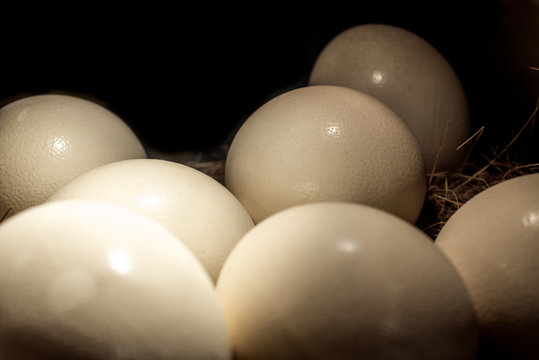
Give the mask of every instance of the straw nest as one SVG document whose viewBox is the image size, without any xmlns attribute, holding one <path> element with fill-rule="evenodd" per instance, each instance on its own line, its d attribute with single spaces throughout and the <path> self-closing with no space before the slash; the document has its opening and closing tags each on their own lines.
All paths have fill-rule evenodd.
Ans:
<svg viewBox="0 0 539 360">
<path fill-rule="evenodd" d="M 533 129 L 539 106 L 539 98 L 535 109 L 521 128 L 501 149 L 489 148 L 488 154 L 484 152 L 485 146 L 477 146 L 486 127 L 482 127 L 462 145 L 471 144 L 467 159 L 457 171 L 434 171 L 428 175 L 428 187 L 423 208 L 416 225 L 428 235 L 434 239 L 452 214 L 475 195 L 491 186 L 514 177 L 536 172 L 539 168 L 539 163 L 521 163 L 511 148 L 518 142 L 522 149 L 522 143 L 529 139 Z M 184 163 L 210 176 L 224 185 L 224 172 L 227 147 L 223 146 L 209 154 L 212 161 L 189 161 Z M 0 214 L 0 224 L 7 216 L 9 211 L 5 214 Z"/>
<path fill-rule="evenodd" d="M 519 154 L 512 150 L 518 143 L 521 154 L 528 146 L 528 142 L 531 136 L 539 106 L 539 98 L 535 109 L 519 131 L 499 150 L 495 148 L 489 148 L 489 153 L 485 153 L 480 149 L 485 147 L 476 147 L 486 127 L 482 127 L 462 145 L 473 141 L 473 145 L 464 164 L 456 171 L 431 172 L 428 177 L 428 188 L 422 212 L 416 224 L 434 240 L 451 215 L 476 194 L 488 188 L 511 178 L 536 172 L 539 168 L 539 163 L 522 163 L 519 159 Z"/>
<path fill-rule="evenodd" d="M 476 194 L 493 185 L 517 176 L 533 173 L 539 170 L 539 163 L 522 163 L 518 160 L 518 156 L 512 150 L 518 141 L 519 149 L 526 147 L 525 143 L 533 129 L 539 105 L 539 98 L 535 110 L 521 128 L 501 149 L 491 148 L 485 154 L 486 145 L 481 143 L 485 126 L 481 128 L 461 146 L 471 145 L 467 158 L 463 165 L 457 171 L 434 171 L 428 175 L 428 187 L 423 208 L 416 225 L 434 240 L 451 215 Z M 227 148 L 225 147 L 211 155 L 219 160 L 211 161 L 191 162 L 185 163 L 203 172 L 224 184 L 224 166 Z"/>
</svg>

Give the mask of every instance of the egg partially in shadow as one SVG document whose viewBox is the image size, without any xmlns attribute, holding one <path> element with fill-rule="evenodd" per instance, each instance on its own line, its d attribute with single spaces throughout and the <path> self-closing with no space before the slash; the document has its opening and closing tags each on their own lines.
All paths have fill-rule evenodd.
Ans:
<svg viewBox="0 0 539 360">
<path fill-rule="evenodd" d="M 108 163 L 121 160 L 147 157 L 144 147 L 136 135 L 122 119 L 111 111 L 98 103 L 75 96 L 56 94 L 42 94 L 19 99 L 0 108 L 0 216 L 7 212 L 10 216 L 29 207 L 43 203 L 57 189 L 75 177 L 95 167 Z"/>
<path fill-rule="evenodd" d="M 408 128 L 396 113 L 374 97 L 356 90 L 339 86 L 320 85 L 303 87 L 291 90 L 268 101 L 255 111 L 243 124 L 233 138 L 225 163 L 225 185 L 242 203 L 256 223 L 270 215 L 291 206 L 320 201 L 347 201 L 367 204 L 393 213 L 411 222 L 415 222 L 421 210 L 426 192 L 426 178 L 424 161 L 418 143 Z"/>
<path fill-rule="evenodd" d="M 466 94 L 456 73 L 440 52 L 418 35 L 399 27 L 382 24 L 365 24 L 350 28 L 338 34 L 322 49 L 315 62 L 308 81 L 309 85 L 337 85 L 353 88 L 374 96 L 395 111 L 404 121 L 418 140 L 428 171 L 439 170 L 456 170 L 463 162 L 467 154 L 466 147 L 457 150 L 471 135 L 471 124 Z"/>
<path fill-rule="evenodd" d="M 225 263 L 217 285 L 218 296 L 223 306 L 234 351 L 239 359 L 418 359 L 474 360 L 477 348 L 477 325 L 470 297 L 462 280 L 450 262 L 425 234 L 407 222 L 387 212 L 360 204 L 325 202 L 296 206 L 272 215 L 254 227 L 238 244 Z"/>
<path fill-rule="evenodd" d="M 539 358 L 539 281 L 539 173 L 521 176 L 504 181 L 481 192 L 468 201 L 451 216 L 440 232 L 435 242 L 454 264 L 460 273 L 469 289 L 477 311 L 481 334 L 481 351 L 485 359 L 495 358 L 526 359 L 535 359 Z"/>
</svg>

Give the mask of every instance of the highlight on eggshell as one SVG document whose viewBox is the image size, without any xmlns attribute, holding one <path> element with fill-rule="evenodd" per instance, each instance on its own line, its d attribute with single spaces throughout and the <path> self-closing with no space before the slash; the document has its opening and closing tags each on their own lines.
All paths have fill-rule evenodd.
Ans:
<svg viewBox="0 0 539 360">
<path fill-rule="evenodd" d="M 459 78 L 451 66 L 440 52 L 421 37 L 403 28 L 384 24 L 364 24 L 352 27 L 338 34 L 322 49 L 315 62 L 308 81 L 309 85 L 338 85 L 353 88 L 374 96 L 395 111 L 404 121 L 418 140 L 428 171 L 458 170 L 467 156 L 468 147 L 457 150 L 472 134 L 467 98 Z"/>
<path fill-rule="evenodd" d="M 0 215 L 7 214 L 11 216 L 24 209 L 43 203 L 53 192 L 73 178 L 97 166 L 116 161 L 135 158 L 146 158 L 145 149 L 135 134 L 123 120 L 111 111 L 95 102 L 71 95 L 46 94 L 25 97 L 7 104 L 0 109 Z"/>
<path fill-rule="evenodd" d="M 321 201 L 348 201 L 362 203 L 380 208 L 395 214 L 411 222 L 415 222 L 421 210 L 426 192 L 426 177 L 424 161 L 416 139 L 398 115 L 374 97 L 356 90 L 339 86 L 320 85 L 303 87 L 289 91 L 270 100 L 257 109 L 243 124 L 234 137 L 227 156 L 225 168 L 225 185 L 242 203 L 256 223 L 276 212 L 295 205 Z"/>
<path fill-rule="evenodd" d="M 481 351 L 485 358 L 539 359 L 539 267 L 539 174 L 530 174 L 516 177 L 502 182 L 484 190 L 469 200 L 449 218 L 436 239 L 435 243 L 452 261 L 464 280 L 471 294 L 478 316 L 482 340 Z"/>
<path fill-rule="evenodd" d="M 324 202 L 295 206 L 274 214 L 259 223 L 241 239 L 226 261 L 217 284 L 217 292 L 224 311 L 234 352 L 238 359 L 418 359 L 475 360 L 477 349 L 477 325 L 471 299 L 463 282 L 453 265 L 425 234 L 409 223 L 380 209 L 352 203 Z"/>
<path fill-rule="evenodd" d="M 0 325 L 0 358 L 33 360 L 50 359 L 93 359 L 98 360 L 121 359 L 231 359 L 231 352 L 224 318 L 212 281 L 196 257 L 170 232 L 150 218 L 111 204 L 86 201 L 59 201 L 35 206 L 11 217 L 0 225 L 0 311 L 2 318 Z"/>
<path fill-rule="evenodd" d="M 168 229 L 195 254 L 215 281 L 226 258 L 239 239 L 254 226 L 252 219 L 239 201 L 221 184 L 209 176 L 191 167 L 171 161 L 156 159 L 133 159 L 111 163 L 95 168 L 72 180 L 49 197 L 48 202 L 71 199 L 82 199 L 107 202 L 126 207 L 152 218 Z"/>
</svg>

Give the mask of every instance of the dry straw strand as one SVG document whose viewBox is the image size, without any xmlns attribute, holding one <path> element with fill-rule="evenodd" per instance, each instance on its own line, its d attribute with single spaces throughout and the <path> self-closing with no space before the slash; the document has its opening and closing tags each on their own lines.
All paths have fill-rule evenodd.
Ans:
<svg viewBox="0 0 539 360">
<path fill-rule="evenodd" d="M 5 212 L 0 219 L 0 223 L 1 223 L 8 217 L 9 213 L 13 210 L 14 206 L 12 205 L 11 204 Z"/>
<path fill-rule="evenodd" d="M 220 183 L 224 185 L 224 172 L 226 155 L 228 151 L 228 146 L 224 145 L 215 150 L 214 150 L 209 153 L 210 157 L 216 160 L 202 160 L 203 156 L 201 153 L 196 160 L 187 162 L 186 161 L 185 165 L 192 167 L 202 172 L 211 177 Z"/>
<path fill-rule="evenodd" d="M 486 162 L 482 166 L 472 163 L 469 159 L 476 149 L 478 144 L 486 129 L 483 124 L 477 131 L 456 148 L 461 151 L 464 146 L 470 144 L 463 166 L 456 171 L 435 171 L 437 160 L 435 160 L 434 168 L 429 174 L 427 191 L 424 208 L 417 223 L 418 227 L 434 239 L 452 214 L 476 194 L 496 184 L 509 178 L 534 172 L 539 170 L 539 163 L 523 164 L 514 161 L 509 154 L 510 147 L 527 131 L 532 131 L 539 106 L 539 98 L 535 110 L 516 134 L 500 151 L 492 148 L 489 156 L 477 152 Z M 205 161 L 201 158 L 186 164 L 204 172 L 224 185 L 224 170 L 225 160 L 228 148 L 224 147 L 211 154 L 216 161 Z M 438 151 L 442 151 L 443 139 L 439 145 Z M 445 127 L 444 134 L 448 133 Z"/>
<path fill-rule="evenodd" d="M 456 171 L 430 172 L 429 182 L 424 209 L 417 224 L 424 231 L 434 239 L 452 214 L 475 195 L 489 187 L 513 177 L 531 173 L 539 169 L 539 163 L 521 164 L 511 158 L 509 150 L 527 129 L 531 134 L 539 107 L 539 98 L 535 109 L 520 129 L 500 151 L 492 150 L 491 156 L 481 155 L 487 163 L 481 167 L 468 161 L 472 151 L 485 129 L 484 125 L 456 149 L 460 149 L 465 145 L 473 140 L 473 144 L 462 167 Z"/>
</svg>

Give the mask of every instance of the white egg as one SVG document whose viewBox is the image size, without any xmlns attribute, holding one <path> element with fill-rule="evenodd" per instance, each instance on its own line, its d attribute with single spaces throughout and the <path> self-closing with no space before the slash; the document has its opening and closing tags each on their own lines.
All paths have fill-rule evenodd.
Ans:
<svg viewBox="0 0 539 360">
<path fill-rule="evenodd" d="M 291 206 L 318 201 L 351 201 L 371 205 L 393 213 L 411 222 L 415 222 L 422 208 L 426 191 L 426 179 L 424 163 L 417 141 L 401 119 L 385 105 L 371 96 L 352 89 L 336 86 L 309 86 L 289 91 L 266 102 L 245 121 L 234 137 L 227 156 L 225 171 L 225 184 L 242 203 L 256 223 L 270 215 Z"/>
<path fill-rule="evenodd" d="M 472 198 L 453 214 L 441 230 L 435 242 L 455 265 L 468 287 L 478 314 L 482 342 L 481 351 L 486 353 L 485 358 L 500 356 L 505 359 L 539 359 L 539 266 L 539 174 L 532 174 L 518 177 L 502 182 L 483 191 Z"/>
<path fill-rule="evenodd" d="M 170 161 L 155 159 L 131 159 L 107 164 L 93 169 L 74 179 L 54 193 L 47 201 L 53 201 L 71 199 L 82 199 L 108 202 L 123 206 L 152 218 L 168 229 L 190 248 L 206 268 L 215 281 L 226 258 L 239 239 L 254 225 L 248 213 L 238 200 L 222 185 L 208 175 L 185 165 Z"/>
<path fill-rule="evenodd" d="M 25 97 L 10 103 L 0 109 L 0 216 L 7 212 L 12 215 L 28 207 L 42 203 L 56 190 L 71 179 L 96 166 L 115 161 L 133 158 L 145 158 L 146 154 L 142 144 L 130 128 L 118 116 L 99 104 L 73 96 L 52 94 Z"/>
<path fill-rule="evenodd" d="M 459 275 L 449 261 L 424 233 L 402 219 L 377 209 L 358 204 L 326 202 L 293 207 L 273 215 L 255 226 L 238 244 L 226 261 L 217 285 L 217 292 L 223 307 L 234 351 L 238 359 L 441 359 L 454 360 L 475 359 L 477 344 L 477 328 L 471 300 Z"/>
<path fill-rule="evenodd" d="M 349 28 L 335 36 L 323 49 L 316 60 L 309 79 L 309 85 L 338 85 L 353 88 L 370 94 L 383 102 L 399 114 L 417 138 L 428 170 L 455 170 L 463 163 L 467 149 L 456 150 L 471 134 L 471 125 L 466 95 L 460 81 L 455 72 L 440 52 L 422 38 L 402 28 L 383 24 L 366 24 Z"/>
<path fill-rule="evenodd" d="M 54 359 L 230 359 L 230 348 L 223 315 L 212 282 L 195 256 L 167 230 L 147 217 L 107 204 L 83 201 L 65 201 L 39 205 L 21 212 L 0 225 L 0 333 L 0 358 L 33 360 Z"/>
</svg>

